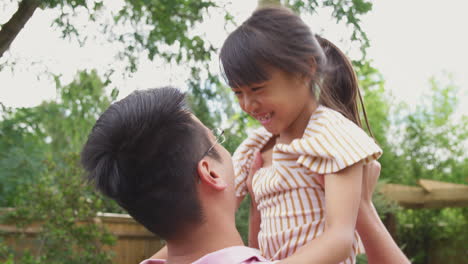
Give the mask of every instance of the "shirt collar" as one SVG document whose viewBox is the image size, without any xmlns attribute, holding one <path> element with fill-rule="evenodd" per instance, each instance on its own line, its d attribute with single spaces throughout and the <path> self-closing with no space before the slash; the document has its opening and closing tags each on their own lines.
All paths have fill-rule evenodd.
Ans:
<svg viewBox="0 0 468 264">
<path fill-rule="evenodd" d="M 261 257 L 259 250 L 251 248 L 244 246 L 233 246 L 216 251 L 208 254 L 199 259 L 191 264 L 225 264 L 242 263 L 253 259 L 253 258 L 259 261 L 268 261 L 262 255 Z M 139 264 L 165 264 L 166 262 L 165 260 L 153 259 L 147 259 Z"/>
<path fill-rule="evenodd" d="M 259 250 L 251 248 L 244 246 L 235 246 L 222 249 L 206 255 L 193 263 L 194 264 L 210 264 L 214 263 L 219 264 L 225 264 L 242 263 L 255 257 L 259 261 L 267 261 L 262 255 L 261 257 Z"/>
</svg>

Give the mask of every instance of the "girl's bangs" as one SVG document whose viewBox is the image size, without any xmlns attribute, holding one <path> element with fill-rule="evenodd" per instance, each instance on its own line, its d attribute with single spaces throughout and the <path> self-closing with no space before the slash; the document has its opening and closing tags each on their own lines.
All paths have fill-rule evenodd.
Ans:
<svg viewBox="0 0 468 264">
<path fill-rule="evenodd" d="M 232 33 L 226 40 L 221 50 L 220 56 L 223 74 L 230 87 L 234 87 L 249 86 L 255 84 L 261 83 L 269 79 L 270 77 L 267 71 L 267 67 L 268 63 L 265 57 L 264 51 L 262 47 L 261 38 L 251 32 L 247 32 L 241 27 Z"/>
</svg>

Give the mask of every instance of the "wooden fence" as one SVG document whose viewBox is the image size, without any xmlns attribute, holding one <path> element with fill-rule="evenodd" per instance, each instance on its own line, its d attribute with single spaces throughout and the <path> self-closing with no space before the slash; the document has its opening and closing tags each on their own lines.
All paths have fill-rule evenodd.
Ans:
<svg viewBox="0 0 468 264">
<path fill-rule="evenodd" d="M 95 220 L 101 223 L 112 233 L 117 237 L 117 243 L 109 249 L 115 253 L 114 263 L 119 264 L 133 264 L 138 263 L 143 260 L 150 257 L 161 248 L 163 244 L 160 239 L 150 232 L 128 215 L 124 214 L 118 214 L 102 213 Z M 19 251 L 28 249 L 32 252 L 38 248 L 38 242 L 35 238 L 40 230 L 40 224 L 34 224 L 24 230 L 19 230 L 16 226 L 0 224 L 0 232 L 5 239 L 6 243 L 14 249 Z M 23 236 L 19 236 L 20 233 L 26 234 Z"/>
<path fill-rule="evenodd" d="M 395 201 L 401 206 L 408 209 L 419 209 L 428 208 L 430 209 L 454 207 L 468 207 L 468 185 L 450 183 L 424 179 L 418 181 L 419 186 L 408 186 L 396 184 L 387 184 L 383 186 L 380 191 L 387 199 Z M 436 241 L 431 250 L 427 253 L 429 256 L 429 264 L 454 263 L 464 264 L 467 263 L 468 250 L 466 246 L 454 248 L 450 240 L 446 239 L 444 240 Z M 393 237 L 396 238 L 396 228 L 398 224 L 394 215 L 388 214 L 386 220 L 386 225 Z M 451 250 L 458 253 L 449 257 L 439 253 L 446 250 Z"/>
<path fill-rule="evenodd" d="M 396 184 L 386 184 L 381 189 L 382 194 L 389 199 L 395 201 L 403 207 L 415 209 L 420 208 L 436 208 L 459 207 L 468 207 L 468 185 L 456 184 L 437 181 L 424 179 L 420 179 L 417 183 L 421 186 L 408 186 Z"/>
</svg>

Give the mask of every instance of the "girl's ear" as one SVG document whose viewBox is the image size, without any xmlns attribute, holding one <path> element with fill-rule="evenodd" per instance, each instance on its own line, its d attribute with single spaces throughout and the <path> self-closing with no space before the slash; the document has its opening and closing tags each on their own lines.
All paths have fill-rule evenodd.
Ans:
<svg viewBox="0 0 468 264">
<path fill-rule="evenodd" d="M 308 61 L 309 67 L 309 73 L 307 74 L 301 74 L 296 77 L 298 77 L 300 82 L 305 85 L 307 86 L 311 85 L 309 84 L 316 79 L 317 66 L 316 61 L 314 57 L 310 57 L 307 61 Z"/>
<path fill-rule="evenodd" d="M 198 164 L 197 167 L 197 172 L 199 179 L 199 183 L 209 188 L 211 188 L 217 191 L 221 191 L 227 188 L 227 183 L 223 177 L 222 178 L 217 169 L 216 168 L 215 164 L 212 163 L 216 162 L 211 160 L 203 158 Z"/>
<path fill-rule="evenodd" d="M 310 56 L 307 61 L 309 65 L 310 73 L 311 76 L 314 76 L 316 74 L 317 68 L 318 67 L 316 59 L 312 56 Z"/>
</svg>

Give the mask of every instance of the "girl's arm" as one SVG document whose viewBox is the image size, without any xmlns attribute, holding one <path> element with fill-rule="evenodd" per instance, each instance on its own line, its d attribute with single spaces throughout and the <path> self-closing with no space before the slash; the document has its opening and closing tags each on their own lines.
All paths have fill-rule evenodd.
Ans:
<svg viewBox="0 0 468 264">
<path fill-rule="evenodd" d="M 362 195 L 356 227 L 360 235 L 365 248 L 369 264 L 409 264 L 410 262 L 395 242 L 380 219 L 376 210 L 372 202 L 372 196 L 379 177 L 381 168 L 379 163 L 376 160 L 363 167 L 364 171 L 362 185 Z"/>
<path fill-rule="evenodd" d="M 324 233 L 318 237 L 304 245 L 291 256 L 280 262 L 283 263 L 306 263 L 335 264 L 344 261 L 350 254 L 354 239 L 354 234 L 361 195 L 361 188 L 363 173 L 363 165 L 361 161 L 336 173 L 327 175 L 325 182 L 325 198 L 326 208 L 325 213 L 326 227 Z"/>
<path fill-rule="evenodd" d="M 376 160 L 363 167 L 362 192 L 356 227 L 360 235 L 365 248 L 369 264 L 410 264 L 410 262 L 395 242 L 386 229 L 378 215 L 372 202 L 372 198 L 380 173 L 381 168 L 379 163 Z M 304 256 L 306 260 L 304 263 L 308 263 L 307 260 L 315 257 L 311 254 L 310 256 Z M 319 178 L 322 186 L 325 183 L 323 178 Z"/>
<path fill-rule="evenodd" d="M 395 242 L 381 221 L 372 203 L 363 203 L 359 210 L 359 216 L 357 224 L 357 229 L 360 235 L 365 248 L 369 264 L 409 264 L 410 262 Z"/>
</svg>

